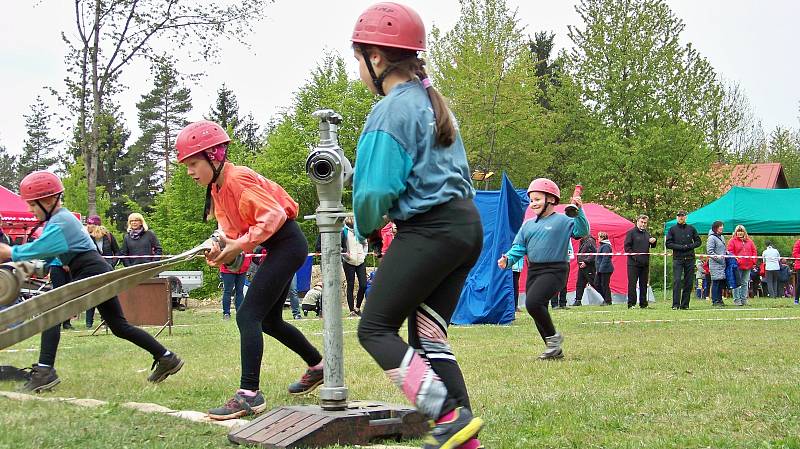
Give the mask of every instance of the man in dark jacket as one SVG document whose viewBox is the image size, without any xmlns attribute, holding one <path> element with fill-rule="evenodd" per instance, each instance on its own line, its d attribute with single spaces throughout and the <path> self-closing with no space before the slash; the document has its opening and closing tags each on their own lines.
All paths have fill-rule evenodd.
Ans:
<svg viewBox="0 0 800 449">
<path fill-rule="evenodd" d="M 590 255 L 577 255 L 578 269 L 579 267 L 576 286 L 576 299 L 574 305 L 581 306 L 582 297 L 587 283 L 596 289 L 595 282 L 595 254 Z M 595 253 L 597 252 L 596 240 L 588 234 L 580 239 L 578 254 Z"/>
<path fill-rule="evenodd" d="M 686 211 L 680 210 L 676 217 L 677 223 L 668 230 L 666 237 L 666 248 L 673 250 L 673 295 L 672 310 L 688 309 L 694 277 L 695 263 L 695 256 L 694 249 L 701 245 L 701 240 L 699 234 L 693 226 L 686 223 Z"/>
<path fill-rule="evenodd" d="M 647 230 L 647 226 L 649 218 L 647 215 L 639 215 L 636 222 L 636 226 L 627 232 L 624 241 L 624 251 L 627 253 L 646 253 L 644 254 L 628 256 L 627 266 L 628 282 L 628 308 L 635 307 L 637 300 L 636 287 L 638 281 L 639 291 L 639 304 L 642 309 L 648 307 L 647 290 L 649 270 L 649 249 L 656 246 L 656 239 L 649 234 Z"/>
</svg>

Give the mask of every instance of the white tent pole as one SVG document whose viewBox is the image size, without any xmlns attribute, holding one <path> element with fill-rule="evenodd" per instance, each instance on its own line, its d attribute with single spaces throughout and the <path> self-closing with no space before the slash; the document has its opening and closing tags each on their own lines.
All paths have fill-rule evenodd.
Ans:
<svg viewBox="0 0 800 449">
<path fill-rule="evenodd" d="M 663 280 L 664 278 L 663 287 L 663 299 L 666 305 L 667 297 L 667 268 L 666 241 L 666 237 L 665 235 L 664 242 L 664 254 L 663 258 L 664 262 L 663 271 Z"/>
</svg>

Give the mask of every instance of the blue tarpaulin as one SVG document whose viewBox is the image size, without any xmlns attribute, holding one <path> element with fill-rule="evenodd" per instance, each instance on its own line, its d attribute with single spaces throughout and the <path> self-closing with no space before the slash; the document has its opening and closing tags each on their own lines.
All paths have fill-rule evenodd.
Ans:
<svg viewBox="0 0 800 449">
<path fill-rule="evenodd" d="M 311 274 L 313 262 L 313 256 L 309 255 L 306 261 L 302 267 L 296 272 L 297 278 L 297 291 L 301 292 L 310 291 Z"/>
<path fill-rule="evenodd" d="M 452 324 L 509 324 L 514 320 L 516 304 L 516 295 L 513 291 L 513 279 L 511 270 L 500 270 L 497 266 L 497 261 L 503 253 L 510 248 L 514 238 L 523 221 L 525 209 L 529 202 L 525 190 L 516 190 L 504 173 L 500 191 L 478 191 L 474 200 L 480 214 L 484 230 L 483 248 L 479 259 L 468 276 L 456 309 L 451 320 Z"/>
</svg>

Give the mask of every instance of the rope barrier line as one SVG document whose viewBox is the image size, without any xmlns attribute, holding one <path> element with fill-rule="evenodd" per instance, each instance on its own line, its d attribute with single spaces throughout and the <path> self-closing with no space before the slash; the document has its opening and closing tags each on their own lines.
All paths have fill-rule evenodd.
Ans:
<svg viewBox="0 0 800 449">
<path fill-rule="evenodd" d="M 607 256 L 632 256 L 645 255 L 661 257 L 665 256 L 669 257 L 673 257 L 673 253 L 667 252 L 618 252 L 606 253 L 591 252 L 587 253 L 574 253 L 575 256 L 596 256 L 600 255 Z M 721 258 L 754 259 L 767 259 L 763 256 L 750 256 L 726 254 L 725 255 L 709 254 L 700 253 L 693 256 L 698 257 Z M 135 256 L 102 256 L 107 259 L 126 259 L 149 258 L 171 258 L 175 255 L 137 255 Z M 266 255 L 259 253 L 245 253 L 244 257 L 262 257 Z M 788 260 L 800 260 L 800 257 L 779 256 L 779 259 Z M 308 253 L 307 256 L 321 256 L 321 253 Z M 375 256 L 374 251 L 366 254 Z M 203 257 L 200 253 L 193 257 Z"/>
</svg>

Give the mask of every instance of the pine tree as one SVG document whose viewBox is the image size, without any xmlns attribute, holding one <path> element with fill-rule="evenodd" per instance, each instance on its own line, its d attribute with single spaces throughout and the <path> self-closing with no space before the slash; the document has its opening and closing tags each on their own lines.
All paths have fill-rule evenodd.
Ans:
<svg viewBox="0 0 800 449">
<path fill-rule="evenodd" d="M 17 168 L 17 159 L 14 155 L 9 154 L 5 146 L 0 145 L 0 166 L 4 168 L 0 172 L 0 185 L 12 190 L 15 190 L 19 181 L 19 171 Z"/>
<path fill-rule="evenodd" d="M 31 113 L 24 116 L 26 120 L 27 138 L 24 143 L 23 153 L 20 157 L 18 165 L 18 172 L 23 176 L 34 171 L 47 169 L 56 164 L 59 160 L 59 156 L 56 151 L 56 146 L 62 141 L 50 137 L 50 127 L 49 123 L 54 114 L 50 113 L 48 107 L 42 100 L 41 96 L 37 96 L 36 101 L 31 107 Z"/>
<path fill-rule="evenodd" d="M 244 147 L 252 153 L 255 153 L 259 147 L 263 145 L 263 135 L 259 132 L 260 128 L 251 112 L 249 113 L 240 124 L 239 130 L 236 136 L 241 142 Z"/>
<path fill-rule="evenodd" d="M 169 165 L 173 155 L 175 139 L 179 131 L 188 123 L 186 115 L 192 108 L 189 88 L 181 87 L 181 79 L 172 62 L 165 57 L 157 60 L 153 67 L 154 87 L 148 94 L 142 96 L 142 100 L 137 103 L 140 128 L 143 134 L 140 144 L 145 146 L 143 154 L 155 161 L 163 161 L 162 171 L 168 183 L 170 174 Z"/>
<path fill-rule="evenodd" d="M 238 102 L 234 93 L 223 84 L 221 88 L 217 90 L 217 99 L 215 105 L 211 107 L 207 119 L 217 123 L 224 128 L 232 132 L 234 136 L 238 136 L 239 126 L 240 126 Z"/>
</svg>

